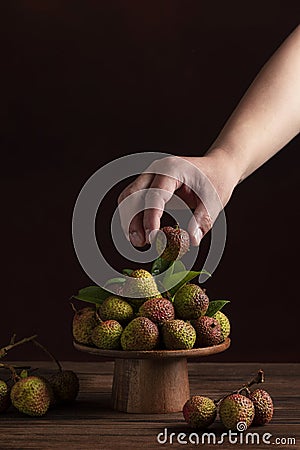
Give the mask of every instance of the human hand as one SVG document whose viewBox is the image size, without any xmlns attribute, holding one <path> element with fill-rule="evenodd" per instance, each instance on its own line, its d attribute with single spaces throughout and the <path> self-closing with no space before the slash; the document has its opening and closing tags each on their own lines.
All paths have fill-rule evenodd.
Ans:
<svg viewBox="0 0 300 450">
<path fill-rule="evenodd" d="M 141 247 L 148 243 L 150 232 L 160 229 L 160 220 L 166 204 L 172 201 L 174 193 L 186 203 L 188 207 L 194 210 L 193 218 L 189 221 L 188 230 L 192 245 L 199 245 L 202 236 L 208 232 L 212 226 L 219 213 L 228 201 L 234 188 L 239 180 L 238 171 L 226 151 L 219 149 L 212 151 L 204 157 L 184 157 L 170 156 L 153 162 L 145 171 L 123 190 L 118 199 L 122 227 L 127 237 L 135 247 Z M 137 206 L 136 195 L 140 190 L 148 190 L 143 192 L 144 209 L 133 216 L 128 205 L 133 207 Z M 122 203 L 126 198 L 128 203 L 122 209 Z"/>
</svg>

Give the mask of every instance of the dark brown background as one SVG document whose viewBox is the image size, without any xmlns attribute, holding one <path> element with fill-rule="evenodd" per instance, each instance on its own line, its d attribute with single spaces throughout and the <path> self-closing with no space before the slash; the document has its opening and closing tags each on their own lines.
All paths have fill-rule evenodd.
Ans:
<svg viewBox="0 0 300 450">
<path fill-rule="evenodd" d="M 201 155 L 214 139 L 250 82 L 267 59 L 297 24 L 300 8 L 299 1 L 119 1 L 11 1 L 9 9 L 1 11 L 1 112 L 1 148 L 2 270 L 0 343 L 6 344 L 12 331 L 22 336 L 38 331 L 41 340 L 61 359 L 89 359 L 73 350 L 70 331 L 71 311 L 67 299 L 79 288 L 90 284 L 73 251 L 71 236 L 71 217 L 74 203 L 82 185 L 97 168 L 117 157 L 130 153 L 151 150 L 190 155 Z M 246 361 L 296 361 L 299 330 L 298 197 L 299 136 L 268 163 L 238 187 L 227 209 L 228 239 L 223 259 L 213 277 L 206 285 L 211 298 L 230 298 L 232 302 L 227 311 L 233 325 L 231 350 L 209 360 Z M 104 204 L 107 216 L 102 223 L 105 241 L 117 191 Z M 18 358 L 40 358 L 41 354 L 28 346 L 10 356 Z M 104 249 L 119 269 L 123 261 L 115 252 L 112 244 L 108 239 Z"/>
</svg>

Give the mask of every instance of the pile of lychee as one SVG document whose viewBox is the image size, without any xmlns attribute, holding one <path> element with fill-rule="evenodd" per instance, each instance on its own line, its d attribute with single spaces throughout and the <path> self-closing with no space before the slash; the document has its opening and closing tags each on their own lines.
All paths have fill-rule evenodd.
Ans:
<svg viewBox="0 0 300 450">
<path fill-rule="evenodd" d="M 263 425 L 269 423 L 273 416 L 274 407 L 272 399 L 268 392 L 262 389 L 256 389 L 252 391 L 248 388 L 254 384 L 264 382 L 264 374 L 261 369 L 255 378 L 240 389 L 215 401 L 208 397 L 199 395 L 192 396 L 185 404 L 183 408 L 183 416 L 187 423 L 194 428 L 207 428 L 214 422 L 218 414 L 221 422 L 225 428 L 240 431 L 245 431 L 250 425 Z"/>
<path fill-rule="evenodd" d="M 228 317 L 220 310 L 228 301 L 209 301 L 206 291 L 196 284 L 190 282 L 195 273 L 182 271 L 183 265 L 181 261 L 182 280 L 169 293 L 168 288 L 159 290 L 154 278 L 158 264 L 156 260 L 150 272 L 144 269 L 126 270 L 126 276 L 122 279 L 118 279 L 118 295 L 112 295 L 109 291 L 105 297 L 94 296 L 94 305 L 75 311 L 73 322 L 73 339 L 78 343 L 109 350 L 146 351 L 157 349 L 181 350 L 219 345 L 230 335 L 230 323 Z M 175 260 L 182 257 L 189 247 L 189 238 L 187 232 L 178 228 L 166 227 L 162 229 L 165 235 L 167 243 L 159 258 L 159 265 L 170 270 Z M 97 292 L 97 286 L 88 288 L 92 292 Z M 76 295 L 76 299 L 85 300 L 84 296 Z M 157 247 L 161 246 L 158 240 Z M 92 301 L 90 296 L 87 301 Z"/>
</svg>

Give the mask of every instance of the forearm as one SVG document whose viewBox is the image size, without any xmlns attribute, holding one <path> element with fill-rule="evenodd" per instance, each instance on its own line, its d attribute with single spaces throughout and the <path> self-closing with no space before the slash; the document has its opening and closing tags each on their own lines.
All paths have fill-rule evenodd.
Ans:
<svg viewBox="0 0 300 450">
<path fill-rule="evenodd" d="M 285 41 L 263 68 L 246 93 L 207 154 L 208 157 L 228 158 L 236 169 L 239 180 L 243 180 L 289 142 L 300 131 L 300 26 L 299 26 Z"/>
</svg>

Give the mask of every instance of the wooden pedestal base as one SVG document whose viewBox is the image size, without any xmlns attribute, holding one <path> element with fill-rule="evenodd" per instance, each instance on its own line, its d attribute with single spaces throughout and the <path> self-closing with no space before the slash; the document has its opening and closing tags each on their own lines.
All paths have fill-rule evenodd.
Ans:
<svg viewBox="0 0 300 450">
<path fill-rule="evenodd" d="M 162 413 L 177 412 L 182 410 L 184 403 L 188 400 L 190 393 L 186 358 L 172 358 L 170 359 L 115 359 L 115 365 L 112 392 L 112 398 L 113 408 L 119 411 L 131 413 Z"/>
<path fill-rule="evenodd" d="M 187 358 L 191 358 L 211 355 L 225 351 L 230 345 L 230 340 L 228 337 L 223 343 L 210 347 L 198 348 L 194 348 L 190 350 L 168 350 L 160 349 L 148 351 L 138 351 L 106 350 L 84 345 L 74 342 L 75 349 L 97 356 L 106 357 L 115 359 L 115 363 L 112 393 L 112 405 L 115 410 L 131 413 L 142 413 L 147 414 L 156 413 L 161 414 L 181 411 L 184 404 L 190 395 L 187 365 Z"/>
</svg>

